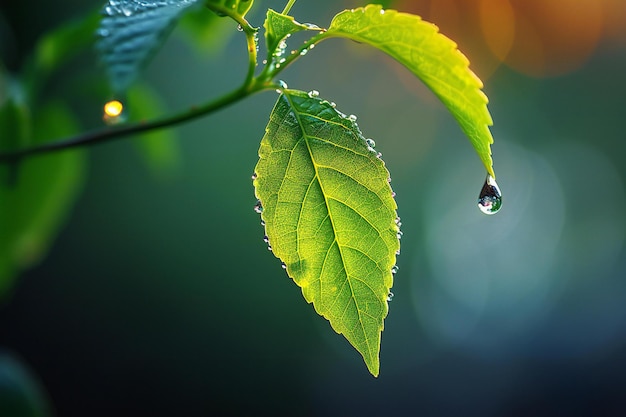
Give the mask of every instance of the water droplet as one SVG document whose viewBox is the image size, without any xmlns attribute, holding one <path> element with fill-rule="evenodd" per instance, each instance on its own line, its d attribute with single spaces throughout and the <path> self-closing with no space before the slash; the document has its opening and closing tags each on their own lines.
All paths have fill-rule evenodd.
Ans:
<svg viewBox="0 0 626 417">
<path fill-rule="evenodd" d="M 385 14 L 385 10 L 383 9 L 381 9 L 380 12 L 381 15 L 384 15 Z"/>
<path fill-rule="evenodd" d="M 268 245 L 267 247 L 268 251 L 272 251 L 272 249 L 271 245 Z"/>
<path fill-rule="evenodd" d="M 252 174 L 251 178 L 253 181 L 257 179 L 258 177 L 257 173 L 256 172 Z"/>
<path fill-rule="evenodd" d="M 278 85 L 283 89 L 287 89 L 288 87 L 287 83 L 286 82 L 282 80 L 278 80 Z"/>
<path fill-rule="evenodd" d="M 310 98 L 314 98 L 319 96 L 319 92 L 316 90 L 311 90 L 308 94 L 308 95 Z"/>
<path fill-rule="evenodd" d="M 103 119 L 106 124 L 112 125 L 120 123 L 126 120 L 124 113 L 124 106 L 121 101 L 116 100 L 112 100 L 104 104 L 103 111 Z"/>
<path fill-rule="evenodd" d="M 287 269 L 287 265 L 283 262 L 281 262 L 281 266 L 283 269 Z"/>
<path fill-rule="evenodd" d="M 257 200 L 257 201 L 253 208 L 256 213 L 260 214 L 264 211 L 263 210 L 262 204 L 260 200 Z"/>
<path fill-rule="evenodd" d="M 263 240 L 265 243 L 269 243 L 269 239 L 267 235 L 264 235 Z"/>
<path fill-rule="evenodd" d="M 502 204 L 502 198 L 500 190 L 494 178 L 488 174 L 485 181 L 478 198 L 478 208 L 484 213 L 489 215 L 497 213 L 500 209 Z"/>
<path fill-rule="evenodd" d="M 366 142 L 368 146 L 368 147 L 373 148 L 377 145 L 376 144 L 374 140 L 370 138 L 369 138 L 365 140 L 367 141 Z"/>
<path fill-rule="evenodd" d="M 261 219 L 260 224 L 261 226 L 265 227 L 266 224 L 264 220 Z"/>
<path fill-rule="evenodd" d="M 387 302 L 391 302 L 394 296 L 393 292 L 390 291 L 387 296 Z"/>
<path fill-rule="evenodd" d="M 349 121 L 356 122 L 357 118 L 357 116 L 353 114 L 352 114 L 347 117 Z"/>
<path fill-rule="evenodd" d="M 121 9 L 122 13 L 127 17 L 133 16 L 134 10 L 127 6 L 122 6 Z"/>
<path fill-rule="evenodd" d="M 399 230 L 397 232 L 397 238 L 400 240 L 402 237 L 403 236 L 403 232 Z"/>
<path fill-rule="evenodd" d="M 113 16 L 118 13 L 116 12 L 118 11 L 117 8 L 110 6 L 106 6 L 104 9 L 104 14 L 108 15 L 109 16 Z"/>
<path fill-rule="evenodd" d="M 241 24 L 238 24 L 237 29 L 238 31 L 243 32 L 244 29 L 243 28 Z"/>
<path fill-rule="evenodd" d="M 303 23 L 302 25 L 306 27 L 309 30 L 320 30 L 322 29 L 318 26 L 314 24 L 310 23 Z"/>
<path fill-rule="evenodd" d="M 332 108 L 336 108 L 336 103 L 334 102 L 330 102 L 330 105 Z"/>
<path fill-rule="evenodd" d="M 302 49 L 304 50 L 300 51 L 300 55 L 303 56 L 307 54 L 308 53 L 308 49 L 304 48 L 306 49 Z"/>
<path fill-rule="evenodd" d="M 392 275 L 393 274 L 396 274 L 398 272 L 399 268 L 397 265 L 394 265 L 391 270 Z"/>
<path fill-rule="evenodd" d="M 309 47 L 309 49 L 314 49 L 315 45 L 316 44 L 311 44 Z"/>
<path fill-rule="evenodd" d="M 268 59 L 264 59 L 262 62 L 263 65 L 266 65 L 268 61 L 266 60 Z"/>
<path fill-rule="evenodd" d="M 102 37 L 106 37 L 110 35 L 110 31 L 107 29 L 103 28 L 99 28 L 96 33 L 97 33 L 98 36 Z"/>
</svg>

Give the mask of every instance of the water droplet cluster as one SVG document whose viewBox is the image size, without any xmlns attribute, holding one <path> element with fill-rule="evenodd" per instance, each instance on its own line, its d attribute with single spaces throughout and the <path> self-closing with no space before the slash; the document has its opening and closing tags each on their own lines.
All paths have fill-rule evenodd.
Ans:
<svg viewBox="0 0 626 417">
<path fill-rule="evenodd" d="M 485 214 L 491 215 L 496 213 L 500 210 L 502 203 L 502 197 L 501 192 L 494 178 L 488 174 L 485 181 L 478 198 L 478 208 Z"/>
</svg>

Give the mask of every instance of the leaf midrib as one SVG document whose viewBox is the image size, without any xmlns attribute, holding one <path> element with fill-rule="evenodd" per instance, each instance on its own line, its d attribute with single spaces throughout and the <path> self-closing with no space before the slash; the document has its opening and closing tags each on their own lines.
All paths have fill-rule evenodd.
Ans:
<svg viewBox="0 0 626 417">
<path fill-rule="evenodd" d="M 332 214 L 330 208 L 328 199 L 318 171 L 318 165 L 315 160 L 312 150 L 309 143 L 309 137 L 304 130 L 303 123 L 290 96 L 285 93 L 284 95 L 290 106 L 297 121 L 307 148 L 315 173 L 315 179 L 318 183 L 322 192 L 326 209 L 331 223 L 331 227 L 333 231 L 333 241 L 330 245 L 325 257 L 324 264 L 325 266 L 327 257 L 333 245 L 337 245 L 346 279 L 346 281 L 350 288 L 351 300 L 355 304 L 358 316 L 359 323 L 368 350 L 368 354 L 371 360 L 371 347 L 364 323 L 361 316 L 366 312 L 361 310 L 355 296 L 354 289 L 351 282 L 351 279 L 345 266 L 346 264 L 342 248 L 337 239 L 337 234 Z M 320 300 L 321 298 L 321 291 L 322 281 L 320 278 Z M 346 304 L 346 308 L 342 314 L 342 318 L 349 306 Z M 335 303 L 340 297 L 335 296 Z M 326 123 L 331 121 L 324 120 Z"/>
</svg>

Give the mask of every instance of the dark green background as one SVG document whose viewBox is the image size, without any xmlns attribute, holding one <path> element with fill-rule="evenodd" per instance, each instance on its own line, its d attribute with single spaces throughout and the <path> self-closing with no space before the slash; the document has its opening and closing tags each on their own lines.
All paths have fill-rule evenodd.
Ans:
<svg viewBox="0 0 626 417">
<path fill-rule="evenodd" d="M 417 81 L 412 81 L 387 58 L 363 46 L 338 40 L 323 43 L 282 75 L 291 88 L 317 90 L 346 114 L 356 114 L 364 134 L 375 139 L 392 175 L 404 233 L 391 304 L 383 335 L 380 378 L 372 379 L 358 354 L 313 311 L 263 243 L 251 180 L 259 143 L 276 96 L 269 92 L 177 129 L 185 163 L 174 177 L 155 179 L 128 139 L 91 148 L 88 185 L 45 261 L 21 275 L 13 293 L 0 307 L 0 346 L 31 370 L 58 416 L 357 415 L 491 416 L 624 415 L 626 375 L 625 179 L 626 51 L 623 45 L 601 45 L 588 64 L 567 75 L 543 79 L 529 78 L 502 67 L 485 84 L 494 120 L 494 158 L 505 205 L 497 216 L 487 218 L 476 209 L 476 198 L 484 179 L 484 169 L 453 119 Z M 148 69 L 145 76 L 165 98 L 171 110 L 180 110 L 237 86 L 246 72 L 244 37 L 235 32 L 223 50 L 203 57 L 174 35 Z M 3 6 L 4 17 L 15 34 L 15 48 L 5 49 L 8 63 L 15 67 L 38 34 L 69 16 L 80 16 L 99 2 L 67 1 L 54 6 L 37 1 Z M 78 62 L 48 92 L 71 102 L 87 126 L 98 126 L 101 104 L 75 74 L 95 72 L 95 61 L 89 55 Z M 291 12 L 300 20 L 326 25 L 337 11 L 363 3 L 300 0 Z M 283 8 L 283 2 L 259 1 L 251 22 L 260 26 L 264 7 Z"/>
</svg>

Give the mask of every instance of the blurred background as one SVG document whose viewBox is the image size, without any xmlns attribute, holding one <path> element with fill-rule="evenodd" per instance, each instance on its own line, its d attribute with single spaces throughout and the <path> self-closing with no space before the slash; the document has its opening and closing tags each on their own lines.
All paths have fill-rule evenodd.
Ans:
<svg viewBox="0 0 626 417">
<path fill-rule="evenodd" d="M 12 292 L 0 305 L 0 383 L 19 378 L 53 416 L 239 416 L 370 416 L 622 416 L 626 414 L 626 303 L 626 200 L 624 182 L 626 175 L 626 3 L 622 0 L 409 0 L 386 2 L 389 7 L 421 15 L 458 43 L 485 84 L 493 119 L 495 169 L 503 196 L 503 209 L 495 216 L 484 216 L 475 205 L 486 173 L 460 128 L 433 95 L 405 69 L 372 48 L 337 39 L 320 45 L 281 75 L 290 88 L 318 91 L 345 113 L 356 114 L 365 136 L 374 138 L 392 176 L 404 232 L 390 310 L 382 340 L 380 378 L 370 376 L 358 353 L 312 309 L 263 243 L 251 180 L 259 143 L 276 96 L 266 92 L 206 118 L 177 127 L 182 163 L 170 175 L 154 176 L 127 139 L 93 147 L 89 151 L 90 169 L 85 189 L 45 260 L 19 277 Z M 227 22 L 222 48 L 194 48 L 176 31 L 146 70 L 145 79 L 158 91 L 171 111 L 180 111 L 238 86 L 246 72 L 244 37 Z M 2 4 L 2 42 L 7 66 L 17 66 L 42 32 L 100 6 L 101 1 L 69 0 L 51 7 L 46 1 Z M 77 74 L 103 75 L 92 54 L 75 61 L 47 93 L 72 103 L 86 128 L 100 125 L 102 98 L 92 93 Z M 299 1 L 291 11 L 297 20 L 327 26 L 335 13 L 365 1 Z M 260 27 L 266 7 L 282 10 L 285 1 L 258 1 L 248 20 Z"/>
</svg>

